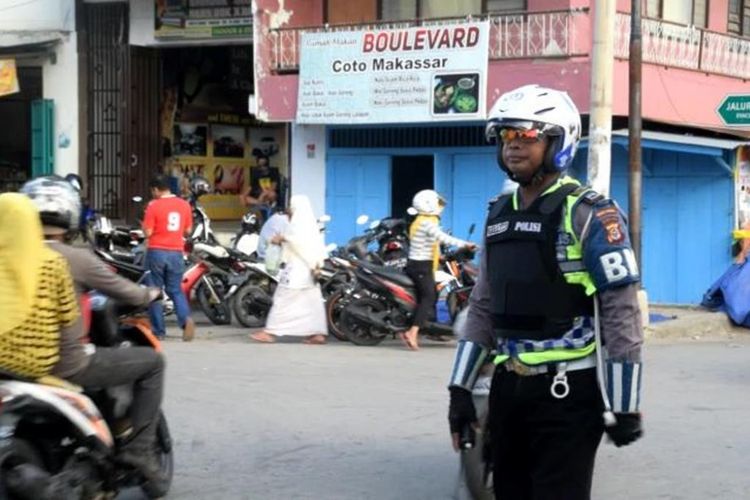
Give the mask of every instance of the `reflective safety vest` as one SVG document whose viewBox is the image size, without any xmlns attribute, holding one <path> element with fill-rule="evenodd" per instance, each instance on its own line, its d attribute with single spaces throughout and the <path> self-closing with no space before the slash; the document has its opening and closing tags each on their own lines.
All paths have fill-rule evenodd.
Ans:
<svg viewBox="0 0 750 500">
<path fill-rule="evenodd" d="M 491 206 L 486 229 L 486 242 L 488 277 L 490 288 L 490 307 L 496 332 L 507 349 L 495 359 L 496 363 L 505 362 L 511 355 L 526 364 L 533 365 L 575 360 L 592 354 L 595 348 L 590 320 L 583 322 L 578 318 L 593 315 L 593 296 L 597 288 L 583 263 L 582 245 L 573 229 L 573 214 L 578 202 L 593 204 L 604 198 L 570 177 L 562 177 L 525 210 L 519 212 L 517 194 L 501 197 Z"/>
</svg>

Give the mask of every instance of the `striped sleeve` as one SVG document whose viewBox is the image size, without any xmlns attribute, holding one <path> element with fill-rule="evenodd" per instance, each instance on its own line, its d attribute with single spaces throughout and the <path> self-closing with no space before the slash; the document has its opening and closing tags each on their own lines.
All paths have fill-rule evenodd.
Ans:
<svg viewBox="0 0 750 500">
<path fill-rule="evenodd" d="M 464 241 L 454 237 L 442 231 L 438 225 L 428 221 L 423 223 L 426 234 L 430 237 L 446 245 L 459 247 L 468 244 Z"/>
</svg>

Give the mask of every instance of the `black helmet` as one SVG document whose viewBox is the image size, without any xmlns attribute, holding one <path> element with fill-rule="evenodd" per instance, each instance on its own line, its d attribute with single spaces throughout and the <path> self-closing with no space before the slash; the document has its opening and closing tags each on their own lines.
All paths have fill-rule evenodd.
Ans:
<svg viewBox="0 0 750 500">
<path fill-rule="evenodd" d="M 78 227 L 81 209 L 81 200 L 78 192 L 68 180 L 58 176 L 47 176 L 30 180 L 23 185 L 20 192 L 27 195 L 37 207 L 40 213 L 40 217 L 46 233 L 50 234 L 48 228 L 53 227 L 57 229 L 61 235 Z"/>
<path fill-rule="evenodd" d="M 211 186 L 207 179 L 201 176 L 196 176 L 191 179 L 190 184 L 190 192 L 196 199 L 205 194 L 211 194 Z"/>
<path fill-rule="evenodd" d="M 70 173 L 65 176 L 65 180 L 71 184 L 78 193 L 81 193 L 83 187 L 83 183 L 81 178 L 79 175 Z"/>
<path fill-rule="evenodd" d="M 257 232 L 260 230 L 259 215 L 252 211 L 247 213 L 242 217 L 241 226 L 242 230 L 248 232 Z"/>
</svg>

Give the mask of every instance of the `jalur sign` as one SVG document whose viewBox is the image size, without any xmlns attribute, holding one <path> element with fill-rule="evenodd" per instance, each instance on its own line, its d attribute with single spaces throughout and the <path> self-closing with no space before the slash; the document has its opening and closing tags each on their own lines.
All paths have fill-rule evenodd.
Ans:
<svg viewBox="0 0 750 500">
<path fill-rule="evenodd" d="M 725 97 L 717 109 L 717 112 L 725 124 L 729 126 L 733 126 L 750 127 L 750 94 L 736 94 Z"/>
<path fill-rule="evenodd" d="M 296 122 L 330 124 L 423 122 L 439 120 L 477 120 L 485 117 L 489 26 L 486 22 L 368 31 L 303 33 L 301 43 L 300 79 Z"/>
</svg>

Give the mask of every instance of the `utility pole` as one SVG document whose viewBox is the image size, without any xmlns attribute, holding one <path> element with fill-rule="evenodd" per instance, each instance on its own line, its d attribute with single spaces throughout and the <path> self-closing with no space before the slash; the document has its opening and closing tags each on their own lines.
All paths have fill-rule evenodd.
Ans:
<svg viewBox="0 0 750 500">
<path fill-rule="evenodd" d="M 631 242 L 637 262 L 642 266 L 642 255 L 641 251 L 642 231 L 642 151 L 641 146 L 642 124 L 642 36 L 641 25 L 642 13 L 641 0 L 631 0 L 631 26 L 629 56 L 629 179 L 629 225 Z"/>
<path fill-rule="evenodd" d="M 598 0 L 594 2 L 595 10 L 592 61 L 590 119 L 589 128 L 588 183 L 596 190 L 605 195 L 609 195 L 611 171 L 611 134 L 614 52 L 614 41 L 616 0 Z"/>
</svg>

